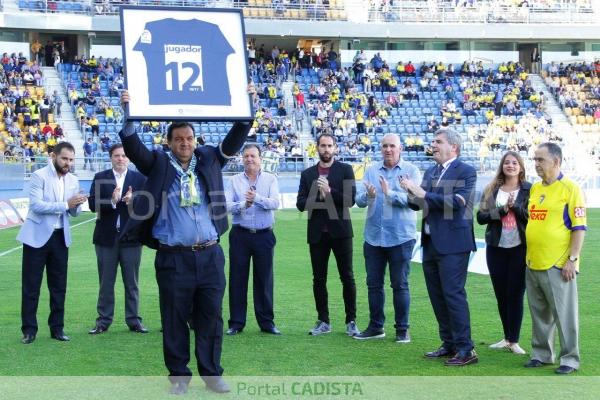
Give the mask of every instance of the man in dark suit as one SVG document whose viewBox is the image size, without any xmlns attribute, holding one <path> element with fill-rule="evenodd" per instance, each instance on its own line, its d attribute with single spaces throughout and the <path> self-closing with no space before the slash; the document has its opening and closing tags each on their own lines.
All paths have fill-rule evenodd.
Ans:
<svg viewBox="0 0 600 400">
<path fill-rule="evenodd" d="M 187 365 L 190 359 L 189 330 L 187 323 L 191 309 L 195 336 L 195 351 L 199 372 L 209 390 L 220 393 L 229 392 L 230 388 L 221 377 L 223 370 L 220 364 L 223 334 L 222 303 L 225 287 L 224 254 L 218 240 L 228 229 L 226 203 L 221 170 L 231 156 L 238 152 L 246 139 L 251 124 L 239 122 L 234 125 L 219 146 L 196 146 L 193 126 L 187 122 L 173 122 L 167 130 L 168 152 L 147 149 L 136 133 L 132 122 L 126 121 L 120 135 L 126 154 L 147 179 L 142 194 L 134 197 L 133 212 L 121 234 L 125 240 L 139 240 L 150 248 L 157 249 L 155 261 L 156 277 L 159 288 L 164 358 L 172 383 L 171 394 L 185 394 L 192 374 Z M 129 93 L 124 90 L 121 101 L 125 104 L 129 102 Z"/>
<path fill-rule="evenodd" d="M 428 358 L 450 357 L 444 364 L 450 366 L 461 366 L 476 363 L 478 359 L 471 339 L 470 318 L 465 286 L 470 252 L 476 250 L 473 228 L 473 201 L 477 176 L 474 168 L 458 159 L 462 141 L 458 133 L 450 129 L 437 130 L 432 146 L 433 157 L 437 164 L 427 170 L 420 186 L 408 179 L 401 179 L 401 186 L 409 192 L 409 202 L 412 209 L 423 210 L 421 238 L 423 249 L 423 268 L 428 292 L 439 327 L 439 333 L 443 344 L 437 350 L 424 354 Z"/>
<path fill-rule="evenodd" d="M 356 191 L 354 174 L 351 166 L 334 160 L 337 147 L 335 137 L 329 134 L 322 134 L 316 139 L 320 163 L 302 171 L 296 205 L 301 212 L 308 211 L 307 240 L 309 244 L 313 276 L 313 289 L 318 317 L 316 324 L 308 333 L 314 336 L 331 332 L 328 306 L 327 279 L 328 259 L 333 250 L 342 284 L 346 316 L 346 333 L 351 337 L 359 333 L 355 323 L 356 315 L 356 288 L 353 274 L 352 255 L 353 247 L 352 243 L 353 233 L 349 209 L 354 205 Z"/>
<path fill-rule="evenodd" d="M 108 330 L 113 320 L 114 310 L 114 288 L 118 265 L 121 264 L 121 272 L 125 289 L 125 313 L 126 323 L 131 331 L 142 333 L 148 333 L 147 329 L 143 326 L 141 318 L 138 314 L 139 303 L 138 284 L 138 278 L 142 247 L 139 241 L 128 241 L 119 239 L 120 226 L 125 226 L 129 218 L 128 208 L 134 192 L 141 190 L 145 181 L 144 176 L 136 171 L 128 170 L 129 160 L 125 154 L 123 145 L 119 143 L 112 146 L 109 151 L 112 168 L 96 174 L 93 179 L 88 200 L 90 209 L 98 214 L 93 237 L 97 258 L 99 278 L 99 295 L 97 305 L 98 316 L 94 328 L 89 331 L 90 334 L 99 334 Z"/>
</svg>

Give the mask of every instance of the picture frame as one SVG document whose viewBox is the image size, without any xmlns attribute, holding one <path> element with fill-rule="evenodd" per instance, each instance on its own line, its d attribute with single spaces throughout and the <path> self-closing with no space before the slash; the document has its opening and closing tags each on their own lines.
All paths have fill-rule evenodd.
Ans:
<svg viewBox="0 0 600 400">
<path fill-rule="evenodd" d="M 247 89 L 249 80 L 244 21 L 241 9 L 133 6 L 125 5 L 120 7 L 120 17 L 125 85 L 130 95 L 130 101 L 125 110 L 128 119 L 135 120 L 171 121 L 175 120 L 198 121 L 250 121 L 253 117 L 252 101 Z"/>
</svg>

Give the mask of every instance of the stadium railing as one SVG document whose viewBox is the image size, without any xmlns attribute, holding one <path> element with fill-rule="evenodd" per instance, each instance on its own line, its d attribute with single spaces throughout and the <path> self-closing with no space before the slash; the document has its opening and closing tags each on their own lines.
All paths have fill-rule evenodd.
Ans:
<svg viewBox="0 0 600 400">
<path fill-rule="evenodd" d="M 473 6 L 467 7 L 455 6 L 455 1 L 440 1 L 438 5 L 423 1 L 404 1 L 396 2 L 391 6 L 378 7 L 377 4 L 369 8 L 369 22 L 399 22 L 422 23 L 552 23 L 592 23 L 597 22 L 596 14 L 591 2 L 580 5 L 558 2 L 551 7 L 545 6 L 534 1 L 528 6 L 504 6 L 501 1 L 475 1 Z"/>
<path fill-rule="evenodd" d="M 245 18 L 288 20 L 316 20 L 329 21 L 334 20 L 345 21 L 349 20 L 348 15 L 360 9 L 366 13 L 368 22 L 433 23 L 514 23 L 525 24 L 552 23 L 561 24 L 598 23 L 597 13 L 591 1 L 576 2 L 566 1 L 556 1 L 550 6 L 542 2 L 530 1 L 528 6 L 508 6 L 497 0 L 473 0 L 473 5 L 465 7 L 455 5 L 455 1 L 445 0 L 434 2 L 412 0 L 396 1 L 391 5 L 382 5 L 377 2 L 369 3 L 363 0 L 331 0 L 325 5 L 322 1 L 306 0 L 299 0 L 292 4 L 279 0 L 233 0 L 225 1 L 203 0 L 137 0 L 135 4 L 142 5 L 182 7 L 225 7 L 242 8 Z M 115 0 L 18 0 L 19 10 L 46 13 L 72 13 L 90 15 L 118 15 L 119 7 L 126 2 Z"/>
</svg>

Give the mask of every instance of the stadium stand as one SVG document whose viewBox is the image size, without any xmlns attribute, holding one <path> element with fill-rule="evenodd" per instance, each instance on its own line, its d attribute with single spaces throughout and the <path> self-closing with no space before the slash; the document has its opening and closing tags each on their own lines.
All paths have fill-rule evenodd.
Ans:
<svg viewBox="0 0 600 400">
<path fill-rule="evenodd" d="M 63 130 L 54 120 L 54 99 L 45 93 L 42 71 L 37 61 L 28 60 L 22 53 L 16 54 L 3 53 L 0 63 L 0 89 L 1 93 L 0 112 L 0 146 L 3 162 L 24 162 L 29 170 L 33 170 L 44 163 L 50 149 L 63 138 Z"/>
<path fill-rule="evenodd" d="M 377 159 L 380 139 L 387 133 L 396 133 L 401 136 L 408 151 L 406 159 L 414 162 L 421 168 L 427 168 L 430 163 L 424 144 L 430 142 L 437 127 L 451 126 L 463 135 L 466 145 L 463 157 L 477 168 L 481 167 L 479 144 L 492 141 L 487 135 L 498 135 L 498 130 L 489 130 L 488 123 L 507 128 L 506 132 L 518 131 L 520 135 L 515 138 L 505 135 L 494 140 L 496 151 L 519 147 L 526 152 L 532 142 L 523 143 L 523 137 L 531 125 L 539 126 L 543 133 L 548 130 L 543 108 L 542 98 L 533 89 L 523 66 L 517 62 L 503 63 L 486 67 L 482 62 L 465 62 L 460 66 L 446 65 L 442 62 L 424 63 L 415 68 L 411 62 L 400 62 L 392 69 L 377 53 L 368 63 L 358 51 L 353 64 L 338 71 L 317 67 L 318 62 L 314 62 L 312 68 L 302 68 L 296 76 L 299 89 L 308 93 L 308 111 L 314 136 L 324 132 L 333 133 L 337 138 L 343 155 L 354 161 L 360 153 Z M 525 117 L 528 122 L 521 125 L 518 121 Z"/>
<path fill-rule="evenodd" d="M 591 64 L 583 63 L 560 64 L 552 63 L 545 67 L 545 80 L 554 95 L 573 125 L 582 125 L 587 131 L 600 132 L 600 59 Z"/>
</svg>

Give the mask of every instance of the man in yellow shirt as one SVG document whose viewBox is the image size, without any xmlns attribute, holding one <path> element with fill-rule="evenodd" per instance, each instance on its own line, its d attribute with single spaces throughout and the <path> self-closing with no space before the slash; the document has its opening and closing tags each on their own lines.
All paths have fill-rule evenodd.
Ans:
<svg viewBox="0 0 600 400">
<path fill-rule="evenodd" d="M 542 178 L 542 182 L 536 182 L 531 188 L 528 208 L 529 212 L 529 220 L 526 230 L 527 255 L 526 285 L 532 324 L 532 344 L 531 359 L 524 367 L 533 368 L 554 363 L 554 335 L 557 328 L 560 340 L 560 366 L 554 371 L 558 374 L 570 374 L 579 368 L 578 315 L 577 275 L 579 268 L 579 259 L 584 240 L 586 228 L 586 212 L 584 196 L 581 189 L 575 182 L 564 176 L 560 170 L 562 158 L 562 152 L 559 146 L 553 143 L 543 143 L 536 148 L 534 160 L 537 174 Z"/>
</svg>

